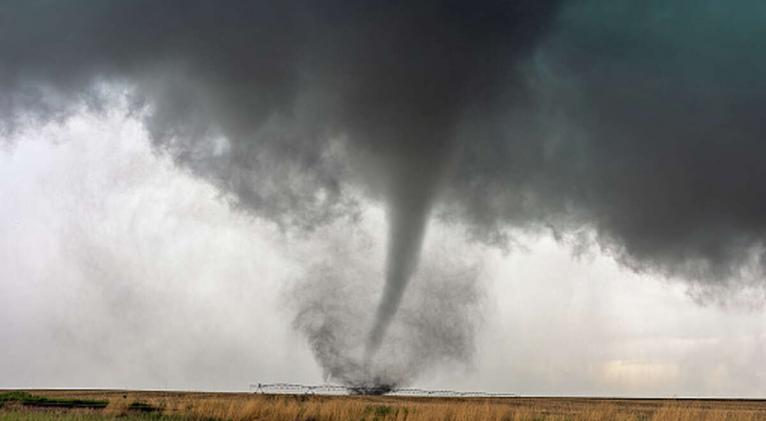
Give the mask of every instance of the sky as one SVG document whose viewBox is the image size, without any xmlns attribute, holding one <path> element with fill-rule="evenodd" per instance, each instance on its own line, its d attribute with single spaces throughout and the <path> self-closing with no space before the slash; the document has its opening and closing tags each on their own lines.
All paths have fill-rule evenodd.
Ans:
<svg viewBox="0 0 766 421">
<path fill-rule="evenodd" d="M 284 382 L 323 383 L 324 377 L 303 336 L 291 325 L 296 313 L 289 298 L 309 256 L 332 242 L 379 272 L 386 224 L 380 202 L 366 202 L 359 226 L 333 225 L 313 234 L 292 236 L 282 233 L 273 223 L 234 210 L 215 189 L 154 152 L 140 120 L 123 114 L 118 106 L 105 114 L 83 111 L 63 122 L 25 128 L 0 155 L 0 191 L 5 199 L 0 206 L 0 312 L 2 387 L 91 387 L 214 390 L 246 390 L 250 383 Z M 761 360 L 766 344 L 765 311 L 698 303 L 684 283 L 632 272 L 601 252 L 578 255 L 549 235 L 527 236 L 517 248 L 505 252 L 467 241 L 458 227 L 440 223 L 430 230 L 425 242 L 426 255 L 447 251 L 481 264 L 481 277 L 476 281 L 482 297 L 475 353 L 468 363 L 438 367 L 414 380 L 413 386 L 548 395 L 699 396 L 763 396 L 766 391 L 766 368 Z M 351 232 L 356 244 L 379 249 L 366 256 L 344 242 Z"/>
<path fill-rule="evenodd" d="M 766 87 L 766 4 L 759 1 L 505 1 L 269 2 L 184 0 L 88 3 L 10 0 L 0 5 L 0 242 L 2 380 L 10 386 L 152 387 L 240 390 L 253 381 L 336 382 L 362 390 L 414 386 L 543 394 L 762 396 L 766 255 L 765 123 Z"/>
</svg>

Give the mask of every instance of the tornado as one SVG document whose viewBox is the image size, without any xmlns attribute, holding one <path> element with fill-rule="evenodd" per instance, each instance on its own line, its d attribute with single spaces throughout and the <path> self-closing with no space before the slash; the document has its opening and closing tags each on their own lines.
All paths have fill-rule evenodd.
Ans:
<svg viewBox="0 0 766 421">
<path fill-rule="evenodd" d="M 396 312 L 408 283 L 416 269 L 427 224 L 429 209 L 429 205 L 425 199 L 417 198 L 411 202 L 401 206 L 389 205 L 388 215 L 389 221 L 388 247 L 385 280 L 381 299 L 368 340 L 365 359 L 368 360 L 373 357 L 383 339 L 386 330 Z"/>
<path fill-rule="evenodd" d="M 417 268 L 422 245 L 428 222 L 433 199 L 437 189 L 438 180 L 442 175 L 444 160 L 444 151 L 449 145 L 438 145 L 442 150 L 430 155 L 441 161 L 417 167 L 413 162 L 395 178 L 395 183 L 388 201 L 387 216 L 389 225 L 388 230 L 387 260 L 385 266 L 385 281 L 380 301 L 366 346 L 365 361 L 369 362 L 379 347 L 385 335 L 386 330 L 397 310 L 409 282 Z"/>
</svg>

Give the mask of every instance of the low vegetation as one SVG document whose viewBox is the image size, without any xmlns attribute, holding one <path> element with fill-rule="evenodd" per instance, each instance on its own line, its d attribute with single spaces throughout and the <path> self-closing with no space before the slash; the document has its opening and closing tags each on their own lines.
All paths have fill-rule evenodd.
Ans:
<svg viewBox="0 0 766 421">
<path fill-rule="evenodd" d="M 133 402 L 128 405 L 127 409 L 131 411 L 146 412 L 162 412 L 162 407 L 154 406 L 148 403 L 144 402 Z"/>
<path fill-rule="evenodd" d="M 72 398 L 52 398 L 32 395 L 26 392 L 20 391 L 0 393 L 0 404 L 5 405 L 11 403 L 19 403 L 25 406 L 50 407 L 69 408 L 82 408 L 101 409 L 107 407 L 109 400 L 95 400 Z"/>
<path fill-rule="evenodd" d="M 118 419 L 122 421 L 247 420 L 330 421 L 338 420 L 367 421 L 462 421 L 473 420 L 518 421 L 703 421 L 766 420 L 766 401 L 748 400 L 680 400 L 553 398 L 420 398 L 414 397 L 270 395 L 210 393 L 89 391 L 37 391 L 34 395 L 24 392 L 0 393 L 0 403 L 6 403 L 0 411 L 0 421 L 93 420 Z M 27 405 L 23 402 L 108 402 L 104 407 Z"/>
<path fill-rule="evenodd" d="M 163 416 L 139 414 L 128 414 L 116 416 L 102 413 L 90 412 L 74 412 L 70 411 L 66 412 L 58 411 L 4 411 L 0 410 L 0 421 L 101 421 L 113 419 L 117 419 L 121 421 L 184 421 L 189 418 L 170 416 Z"/>
</svg>

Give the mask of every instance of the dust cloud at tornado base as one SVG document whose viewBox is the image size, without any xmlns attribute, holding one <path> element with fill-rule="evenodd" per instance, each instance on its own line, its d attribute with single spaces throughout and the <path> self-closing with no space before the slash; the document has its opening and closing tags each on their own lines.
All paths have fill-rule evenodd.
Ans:
<svg viewBox="0 0 766 421">
<path fill-rule="evenodd" d="M 365 390 L 411 384 L 421 375 L 431 375 L 441 367 L 465 367 L 475 354 L 475 340 L 483 323 L 482 313 L 486 303 L 481 259 L 478 253 L 466 253 L 461 256 L 451 256 L 449 250 L 466 246 L 448 235 L 438 237 L 442 244 L 425 252 L 416 274 L 374 358 L 366 359 L 370 327 L 376 315 L 374 311 L 380 297 L 380 284 L 365 280 L 381 278 L 380 256 L 384 253 L 365 230 L 345 230 L 335 225 L 325 238 L 327 254 L 307 259 L 304 276 L 299 278 L 285 290 L 285 301 L 296 313 L 293 325 L 308 338 L 313 352 L 323 368 L 327 380 L 337 381 Z"/>
</svg>

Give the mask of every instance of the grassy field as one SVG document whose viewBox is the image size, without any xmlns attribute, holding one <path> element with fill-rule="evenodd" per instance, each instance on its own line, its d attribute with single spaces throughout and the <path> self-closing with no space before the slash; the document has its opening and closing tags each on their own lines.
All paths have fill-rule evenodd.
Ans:
<svg viewBox="0 0 766 421">
<path fill-rule="evenodd" d="M 31 421 L 58 420 L 64 421 L 117 419 L 125 421 L 162 420 L 272 420 L 307 421 L 350 420 L 359 421 L 420 420 L 447 421 L 473 420 L 526 421 L 568 420 L 683 421 L 766 420 L 766 401 L 744 400 L 673 400 L 566 398 L 443 398 L 349 396 L 261 395 L 239 393 L 145 392 L 123 391 L 46 391 L 38 390 L 25 394 L 0 392 L 0 421 L 23 420 Z"/>
</svg>

